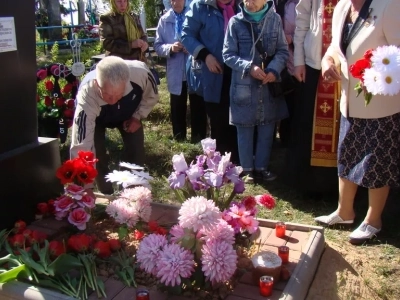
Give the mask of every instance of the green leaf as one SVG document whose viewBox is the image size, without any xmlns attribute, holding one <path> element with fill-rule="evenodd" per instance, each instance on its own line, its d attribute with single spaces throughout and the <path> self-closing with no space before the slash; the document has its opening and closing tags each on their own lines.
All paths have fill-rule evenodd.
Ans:
<svg viewBox="0 0 400 300">
<path fill-rule="evenodd" d="M 48 269 L 50 272 L 50 270 L 56 275 L 61 275 L 67 272 L 72 269 L 76 268 L 80 268 L 84 266 L 83 265 L 81 261 L 77 258 L 76 257 L 69 254 L 62 254 L 59 256 L 49 265 Z"/>
<path fill-rule="evenodd" d="M 42 265 L 34 261 L 31 257 L 29 253 L 22 249 L 19 249 L 21 256 L 20 256 L 22 261 L 28 266 L 36 271 L 40 274 L 42 274 L 49 275 L 45 269 Z"/>
<path fill-rule="evenodd" d="M 364 96 L 365 98 L 365 106 L 367 106 L 370 102 L 371 101 L 373 96 L 372 93 L 367 92 L 367 94 L 366 92 Z"/>
<path fill-rule="evenodd" d="M 1 274 L 0 275 L 0 283 L 3 283 L 16 279 L 20 273 L 21 272 L 25 272 L 26 274 L 28 269 L 27 267 L 24 263 L 23 265 L 21 265 L 12 269 Z"/>
<path fill-rule="evenodd" d="M 128 228 L 126 226 L 122 226 L 118 228 L 118 235 L 120 240 L 125 239 L 125 237 L 127 237 L 129 233 Z"/>
</svg>

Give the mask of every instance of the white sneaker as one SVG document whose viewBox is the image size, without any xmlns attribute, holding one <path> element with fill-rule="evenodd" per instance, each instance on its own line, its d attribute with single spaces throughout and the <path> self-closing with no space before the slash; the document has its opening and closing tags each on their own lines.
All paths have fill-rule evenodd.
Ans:
<svg viewBox="0 0 400 300">
<path fill-rule="evenodd" d="M 374 227 L 363 222 L 360 226 L 349 235 L 349 242 L 353 244 L 361 244 L 375 237 L 381 230 Z"/>
<path fill-rule="evenodd" d="M 319 223 L 330 226 L 335 224 L 348 225 L 353 224 L 354 220 L 344 220 L 336 213 L 338 212 L 335 212 L 331 214 L 326 216 L 320 216 L 315 218 L 314 220 Z"/>
</svg>

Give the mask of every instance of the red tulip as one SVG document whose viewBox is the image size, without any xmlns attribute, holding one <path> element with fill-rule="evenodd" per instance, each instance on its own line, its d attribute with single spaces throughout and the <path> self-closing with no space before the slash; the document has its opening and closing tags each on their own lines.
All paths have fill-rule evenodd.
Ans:
<svg viewBox="0 0 400 300">
<path fill-rule="evenodd" d="M 37 230 L 33 230 L 31 234 L 28 238 L 30 244 L 36 244 L 34 243 L 42 244 L 47 237 L 48 236 L 44 233 Z"/>
<path fill-rule="evenodd" d="M 155 221 L 149 221 L 148 223 L 149 229 L 151 232 L 155 232 L 156 231 L 158 227 L 158 223 Z"/>
<path fill-rule="evenodd" d="M 111 254 L 110 244 L 107 242 L 101 241 L 99 241 L 94 244 L 93 249 L 94 253 L 101 258 L 106 258 L 110 256 Z"/>
<path fill-rule="evenodd" d="M 55 258 L 66 252 L 65 248 L 63 243 L 59 241 L 51 241 L 49 244 L 49 250 L 51 257 Z"/>
<path fill-rule="evenodd" d="M 91 238 L 88 235 L 84 234 L 80 234 L 78 235 L 74 235 L 69 238 L 67 242 L 68 247 L 77 252 L 84 252 L 88 250 L 91 242 Z"/>
<path fill-rule="evenodd" d="M 37 204 L 37 208 L 38 214 L 45 215 L 49 212 L 48 204 L 44 202 L 42 202 Z"/>
<path fill-rule="evenodd" d="M 24 235 L 20 234 L 17 234 L 12 237 L 11 237 L 10 241 L 9 241 L 12 247 L 17 248 L 22 248 L 24 245 L 25 238 Z"/>
<path fill-rule="evenodd" d="M 17 233 L 21 233 L 25 230 L 26 226 L 26 223 L 24 221 L 20 220 L 18 221 L 14 224 L 14 231 Z"/>
</svg>

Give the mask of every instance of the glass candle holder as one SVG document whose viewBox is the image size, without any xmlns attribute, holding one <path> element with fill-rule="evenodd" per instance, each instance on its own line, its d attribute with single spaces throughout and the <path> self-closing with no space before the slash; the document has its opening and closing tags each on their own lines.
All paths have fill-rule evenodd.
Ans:
<svg viewBox="0 0 400 300">
<path fill-rule="evenodd" d="M 289 247 L 285 246 L 281 246 L 279 247 L 278 248 L 278 255 L 282 260 L 282 264 L 285 264 L 289 262 Z"/>
<path fill-rule="evenodd" d="M 136 293 L 136 300 L 150 300 L 150 296 L 149 291 L 145 288 L 139 288 Z"/>
<path fill-rule="evenodd" d="M 275 227 L 276 237 L 282 238 L 285 237 L 286 233 L 286 226 L 284 222 L 277 222 Z"/>
<path fill-rule="evenodd" d="M 270 296 L 272 294 L 273 288 L 273 277 L 271 276 L 261 276 L 260 279 L 259 283 L 260 295 L 266 297 Z"/>
</svg>

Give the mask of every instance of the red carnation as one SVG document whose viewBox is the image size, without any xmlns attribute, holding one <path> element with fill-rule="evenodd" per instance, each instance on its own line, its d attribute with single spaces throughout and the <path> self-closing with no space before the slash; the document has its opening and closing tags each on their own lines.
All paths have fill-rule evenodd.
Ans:
<svg viewBox="0 0 400 300">
<path fill-rule="evenodd" d="M 373 51 L 374 50 L 371 49 L 367 50 L 364 54 L 364 58 L 370 61 L 372 56 L 373 56 Z"/>
<path fill-rule="evenodd" d="M 274 208 L 276 203 L 274 198 L 270 195 L 269 194 L 265 194 L 263 195 L 259 195 L 255 197 L 256 200 L 258 204 L 263 206 L 269 209 L 273 209 Z"/>
<path fill-rule="evenodd" d="M 66 252 L 65 248 L 63 243 L 59 241 L 51 241 L 49 244 L 49 252 L 51 257 L 55 258 Z"/>
<path fill-rule="evenodd" d="M 64 112 L 64 117 L 72 119 L 74 115 L 74 110 L 72 109 L 66 109 Z"/>
<path fill-rule="evenodd" d="M 45 86 L 46 90 L 51 91 L 53 90 L 54 85 L 52 81 L 48 80 L 45 82 Z"/>
<path fill-rule="evenodd" d="M 68 247 L 77 252 L 84 252 L 88 250 L 91 242 L 91 238 L 88 235 L 84 234 L 80 234 L 78 235 L 74 235 L 69 238 L 67 242 Z"/>
<path fill-rule="evenodd" d="M 94 245 L 93 248 L 93 252 L 98 256 L 101 258 L 106 258 L 110 256 L 111 255 L 111 251 L 110 246 L 108 242 L 101 241 L 97 241 Z"/>
<path fill-rule="evenodd" d="M 44 104 L 47 106 L 51 106 L 53 105 L 53 101 L 51 97 L 47 96 L 45 96 L 44 100 Z"/>
<path fill-rule="evenodd" d="M 371 62 L 367 59 L 361 59 L 357 61 L 356 62 L 356 63 L 351 65 L 349 69 L 350 72 L 353 77 L 363 80 L 363 76 L 366 68 L 370 68 L 371 64 Z"/>
<path fill-rule="evenodd" d="M 65 101 L 63 98 L 57 98 L 55 102 L 55 105 L 58 107 L 62 107 L 64 105 Z"/>
<path fill-rule="evenodd" d="M 64 86 L 64 87 L 61 91 L 61 92 L 66 94 L 71 92 L 72 90 L 72 86 L 73 88 L 72 84 L 69 83 Z"/>
<path fill-rule="evenodd" d="M 252 210 L 257 204 L 257 203 L 254 197 L 252 196 L 246 196 L 248 197 L 244 197 L 242 201 L 243 205 L 245 206 L 246 210 Z"/>
<path fill-rule="evenodd" d="M 153 232 L 157 231 L 158 225 L 159 224 L 155 221 L 149 221 L 148 224 L 149 229 L 152 233 Z"/>
<path fill-rule="evenodd" d="M 144 236 L 144 232 L 137 230 L 135 230 L 134 233 L 134 238 L 137 240 L 141 240 Z"/>
<path fill-rule="evenodd" d="M 68 108 L 73 109 L 75 106 L 75 100 L 73 99 L 68 99 L 67 101 L 66 99 L 66 104 Z"/>
<path fill-rule="evenodd" d="M 110 239 L 108 242 L 111 250 L 114 251 L 119 251 L 117 250 L 121 249 L 121 242 L 117 239 Z"/>
<path fill-rule="evenodd" d="M 45 215 L 49 212 L 48 204 L 44 202 L 42 202 L 37 204 L 37 208 L 38 214 Z"/>
</svg>

